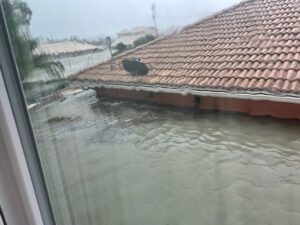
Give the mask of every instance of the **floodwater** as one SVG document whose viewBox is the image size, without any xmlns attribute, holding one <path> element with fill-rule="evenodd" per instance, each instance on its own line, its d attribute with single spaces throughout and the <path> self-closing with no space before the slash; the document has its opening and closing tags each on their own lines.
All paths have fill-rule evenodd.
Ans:
<svg viewBox="0 0 300 225">
<path fill-rule="evenodd" d="M 66 96 L 62 99 L 45 106 L 32 109 L 31 114 L 38 143 L 40 154 L 56 218 L 58 225 L 299 225 L 300 221 L 300 123 L 296 121 L 284 121 L 267 118 L 254 118 L 238 114 L 204 113 L 187 110 L 103 99 L 96 99 L 94 91 L 88 90 L 75 95 Z"/>
</svg>

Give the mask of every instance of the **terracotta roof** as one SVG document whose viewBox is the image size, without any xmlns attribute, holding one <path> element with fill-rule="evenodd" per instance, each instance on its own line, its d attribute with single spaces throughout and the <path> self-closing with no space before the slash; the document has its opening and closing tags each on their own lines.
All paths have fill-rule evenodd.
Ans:
<svg viewBox="0 0 300 225">
<path fill-rule="evenodd" d="M 265 92 L 277 95 L 289 93 L 300 94 L 300 5 L 299 0 L 248 0 L 184 28 L 180 33 L 157 40 L 123 54 L 115 58 L 113 64 L 114 69 L 110 71 L 110 62 L 103 63 L 97 66 L 78 73 L 75 77 L 80 80 L 96 80 L 100 83 L 138 85 L 151 84 L 152 86 L 181 87 L 191 87 L 206 90 L 214 90 L 237 91 L 250 93 L 257 92 Z M 120 63 L 123 58 L 139 58 L 150 67 L 150 73 L 146 76 L 135 77 L 124 71 Z"/>
</svg>

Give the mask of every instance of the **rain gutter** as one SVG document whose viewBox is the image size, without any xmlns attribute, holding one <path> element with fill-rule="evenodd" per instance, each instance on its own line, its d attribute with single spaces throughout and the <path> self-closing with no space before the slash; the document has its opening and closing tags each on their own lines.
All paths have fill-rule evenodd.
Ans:
<svg viewBox="0 0 300 225">
<path fill-rule="evenodd" d="M 277 102 L 287 103 L 300 104 L 300 96 L 291 94 L 281 94 L 275 95 L 269 92 L 265 92 L 261 91 L 259 92 L 255 91 L 251 91 L 251 93 L 247 92 L 233 91 L 220 90 L 200 89 L 195 88 L 186 86 L 178 87 L 152 85 L 134 84 L 120 84 L 106 83 L 88 80 L 76 80 L 80 85 L 81 87 L 86 88 L 97 88 L 118 89 L 136 91 L 143 91 L 159 93 L 180 94 L 185 96 L 187 95 L 202 96 L 211 97 L 230 98 L 248 100 L 263 100 Z"/>
</svg>

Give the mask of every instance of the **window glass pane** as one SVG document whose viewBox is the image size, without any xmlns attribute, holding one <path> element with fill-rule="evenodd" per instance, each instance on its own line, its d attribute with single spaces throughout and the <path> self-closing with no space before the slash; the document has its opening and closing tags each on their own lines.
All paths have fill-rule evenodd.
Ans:
<svg viewBox="0 0 300 225">
<path fill-rule="evenodd" d="M 300 220 L 300 155 L 299 151 L 300 137 L 299 71 L 300 61 L 299 24 L 300 6 L 297 0 L 256 0 L 240 2 L 236 0 L 207 1 L 201 0 L 118 1 L 74 0 L 2 0 L 14 53 L 38 147 L 39 154 L 57 224 L 62 225 L 81 225 L 85 224 L 126 225 L 192 225 L 197 224 L 210 225 L 265 225 L 297 225 Z"/>
</svg>

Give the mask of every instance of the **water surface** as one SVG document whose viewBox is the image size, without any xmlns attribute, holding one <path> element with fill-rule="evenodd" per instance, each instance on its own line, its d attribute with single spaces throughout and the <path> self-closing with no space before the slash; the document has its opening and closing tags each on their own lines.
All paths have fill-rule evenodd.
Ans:
<svg viewBox="0 0 300 225">
<path fill-rule="evenodd" d="M 254 118 L 238 114 L 204 113 L 187 110 L 103 99 L 97 99 L 93 91 L 85 91 L 80 94 L 69 96 L 45 106 L 37 108 L 31 111 L 41 157 L 58 225 L 202 225 L 298 225 L 300 220 L 300 123 L 295 121 L 282 121 L 269 118 Z"/>
</svg>

